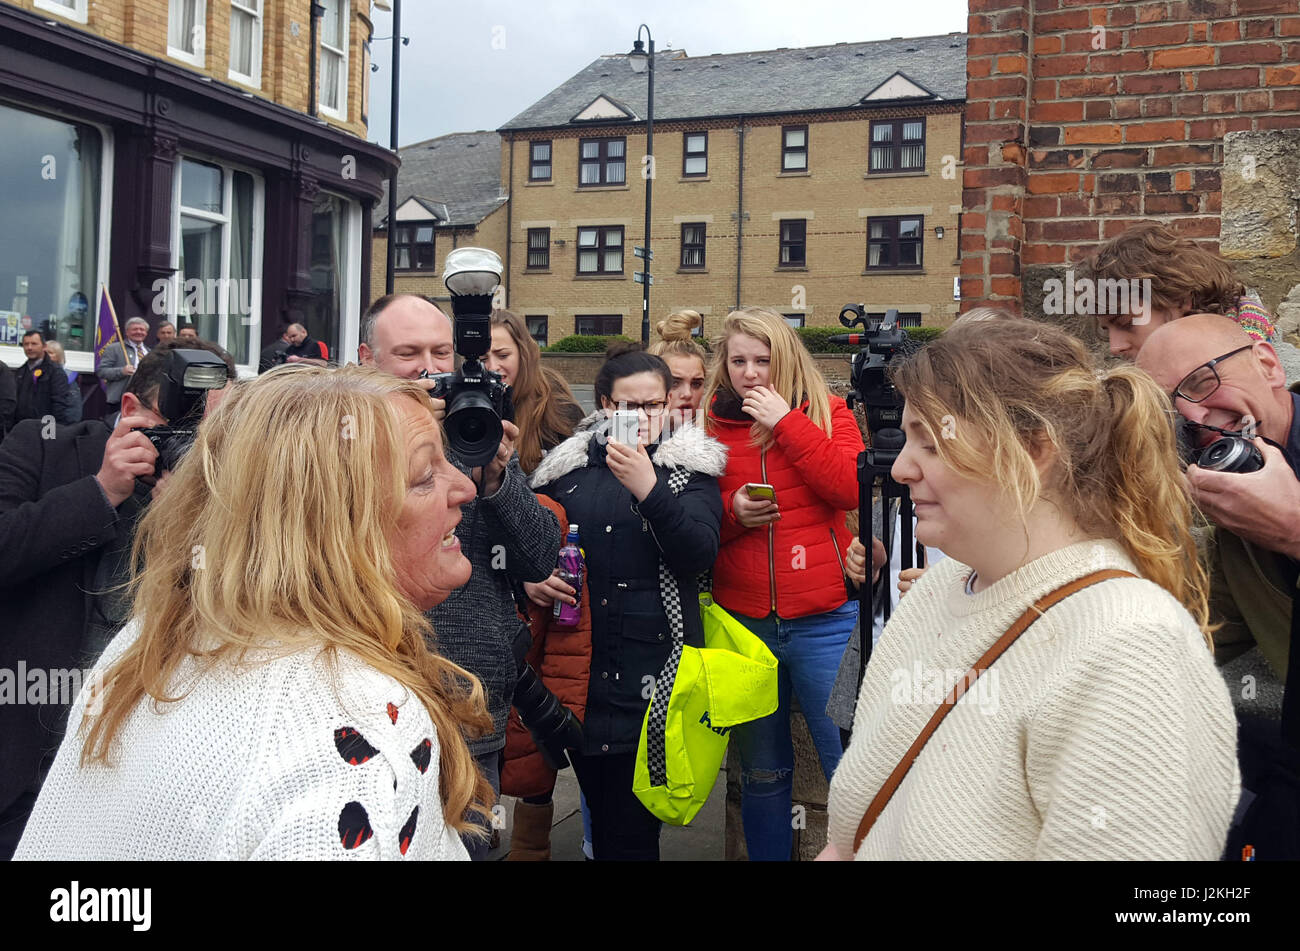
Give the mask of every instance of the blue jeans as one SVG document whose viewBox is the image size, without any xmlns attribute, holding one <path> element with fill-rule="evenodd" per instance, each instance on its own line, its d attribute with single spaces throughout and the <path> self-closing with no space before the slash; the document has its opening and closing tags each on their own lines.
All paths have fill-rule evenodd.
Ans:
<svg viewBox="0 0 1300 951">
<path fill-rule="evenodd" d="M 505 751 L 500 749 L 475 757 L 480 770 L 488 780 L 496 797 L 500 796 L 500 761 Z M 490 837 L 479 838 L 475 836 L 462 835 L 462 840 L 472 861 L 484 861 L 490 850 Z M 489 821 L 475 814 L 472 819 L 474 823 L 491 831 L 492 826 Z M 500 813 L 494 811 L 494 816 Z"/>
<path fill-rule="evenodd" d="M 778 710 L 770 716 L 736 727 L 732 734 L 741 760 L 742 818 L 750 861 L 786 861 L 790 857 L 793 839 L 792 802 L 793 748 L 790 727 L 790 699 L 793 686 L 828 781 L 843 753 L 839 729 L 824 713 L 842 656 L 855 627 L 859 609 L 857 600 L 850 600 L 831 612 L 789 620 L 772 615 L 762 619 L 733 615 L 766 643 L 778 660 Z"/>
</svg>

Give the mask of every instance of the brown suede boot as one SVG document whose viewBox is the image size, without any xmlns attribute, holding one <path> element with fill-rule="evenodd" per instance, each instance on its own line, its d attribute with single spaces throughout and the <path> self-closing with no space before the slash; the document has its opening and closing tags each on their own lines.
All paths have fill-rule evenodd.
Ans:
<svg viewBox="0 0 1300 951">
<path fill-rule="evenodd" d="M 515 802 L 510 852 L 506 856 L 506 861 L 549 861 L 551 857 L 550 839 L 554 808 L 553 801 L 543 805 L 526 803 L 522 799 Z"/>
</svg>

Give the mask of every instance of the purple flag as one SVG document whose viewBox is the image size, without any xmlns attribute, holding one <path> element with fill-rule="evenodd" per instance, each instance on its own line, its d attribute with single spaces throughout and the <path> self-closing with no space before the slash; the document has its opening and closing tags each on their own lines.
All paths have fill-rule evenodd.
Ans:
<svg viewBox="0 0 1300 951">
<path fill-rule="evenodd" d="M 97 372 L 106 349 L 113 345 L 122 346 L 121 339 L 118 329 L 116 315 L 106 288 L 101 284 L 100 303 L 95 336 L 94 364 Z M 101 380 L 101 389 L 106 389 L 106 384 Z"/>
</svg>

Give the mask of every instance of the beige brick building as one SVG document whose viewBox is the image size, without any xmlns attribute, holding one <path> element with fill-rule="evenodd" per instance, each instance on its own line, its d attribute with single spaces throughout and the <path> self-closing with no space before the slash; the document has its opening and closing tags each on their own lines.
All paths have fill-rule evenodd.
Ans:
<svg viewBox="0 0 1300 951">
<path fill-rule="evenodd" d="M 735 305 L 764 304 L 810 326 L 834 325 L 844 304 L 863 303 L 871 313 L 895 307 L 912 323 L 945 326 L 954 316 L 961 192 L 959 176 L 965 82 L 965 36 L 955 35 L 703 57 L 672 51 L 656 54 L 651 321 L 687 306 L 704 314 L 707 335 Z M 509 243 L 500 250 L 508 265 L 507 300 L 550 343 L 572 332 L 641 334 L 642 287 L 631 276 L 642 266 L 632 247 L 644 244 L 646 75 L 633 73 L 622 54 L 603 56 L 502 127 L 502 176 L 510 197 L 506 210 Z"/>
<path fill-rule="evenodd" d="M 298 112 L 308 112 L 311 35 L 310 0 L 4 0 L 8 5 L 29 11 L 143 53 L 187 67 L 199 73 Z M 368 47 L 373 31 L 366 0 L 328 0 L 319 23 L 318 47 L 321 51 L 319 113 L 321 119 L 361 137 L 365 135 L 370 72 Z"/>
<path fill-rule="evenodd" d="M 23 226 L 0 230 L 0 360 L 21 364 L 20 334 L 30 328 L 64 344 L 71 370 L 94 368 L 96 319 L 103 287 L 122 322 L 134 317 L 193 324 L 200 336 L 226 347 L 245 376 L 257 372 L 261 352 L 292 321 L 300 322 L 334 354 L 355 354 L 358 316 L 370 297 L 370 215 L 398 161 L 392 152 L 365 141 L 371 27 L 368 0 L 59 0 L 0 0 L 0 181 L 0 218 Z"/>
<path fill-rule="evenodd" d="M 394 280 L 394 292 L 416 294 L 447 303 L 451 302 L 441 277 L 447 253 L 459 246 L 491 247 L 504 257 L 507 231 L 507 199 L 501 175 L 501 138 L 496 131 L 450 134 L 400 148 L 401 168 L 399 173 Z M 387 248 L 387 185 L 385 195 L 374 211 L 371 276 L 372 298 L 377 298 L 385 292 Z"/>
</svg>

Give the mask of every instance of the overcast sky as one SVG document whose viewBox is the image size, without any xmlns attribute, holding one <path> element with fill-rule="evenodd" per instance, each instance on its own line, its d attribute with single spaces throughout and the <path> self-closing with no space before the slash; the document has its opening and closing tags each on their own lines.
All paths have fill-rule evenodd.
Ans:
<svg viewBox="0 0 1300 951">
<path fill-rule="evenodd" d="M 642 21 L 651 29 L 657 49 L 683 49 L 691 56 L 941 34 L 966 29 L 967 0 L 645 0 L 639 4 L 606 0 L 404 0 L 402 32 L 411 42 L 402 49 L 399 136 L 401 146 L 454 132 L 496 129 L 603 54 L 629 51 Z M 389 145 L 391 40 L 380 39 L 372 44 L 373 61 L 380 68 L 371 74 L 369 139 Z M 376 38 L 392 36 L 392 13 L 372 11 Z"/>
</svg>

